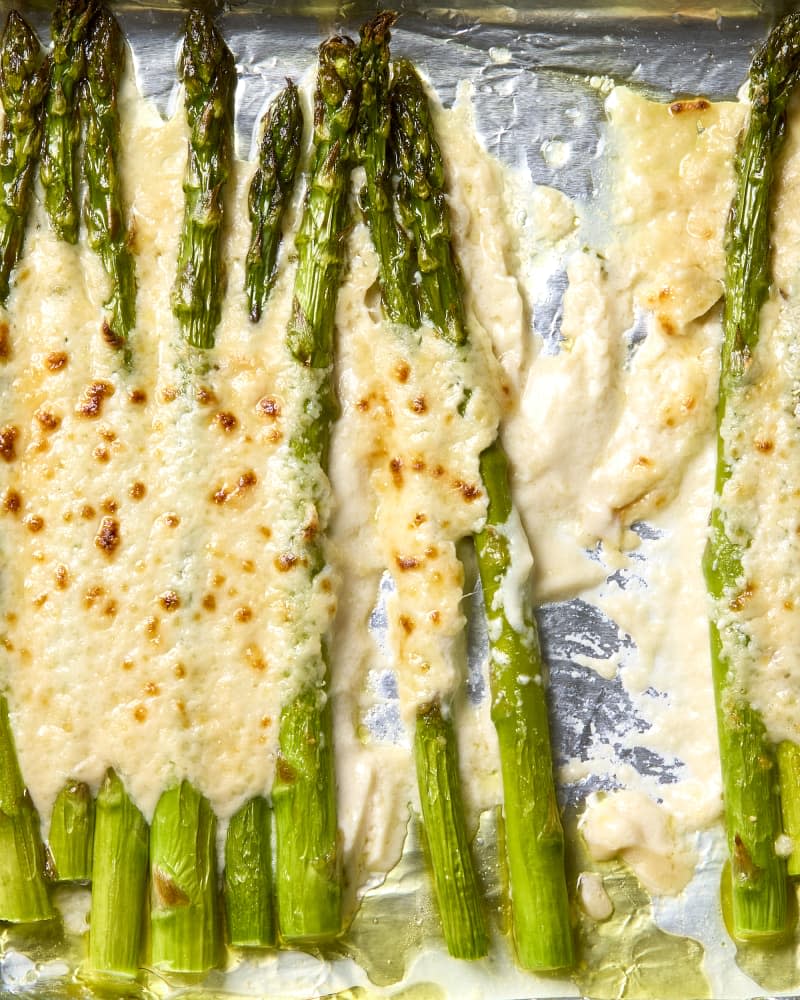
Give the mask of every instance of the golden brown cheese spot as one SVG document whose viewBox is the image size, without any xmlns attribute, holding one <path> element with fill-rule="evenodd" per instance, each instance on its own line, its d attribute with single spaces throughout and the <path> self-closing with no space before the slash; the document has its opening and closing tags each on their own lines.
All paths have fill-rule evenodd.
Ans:
<svg viewBox="0 0 800 1000">
<path fill-rule="evenodd" d="M 109 496 L 102 498 L 100 506 L 103 511 L 108 514 L 113 514 L 117 512 L 119 505 L 115 498 Z"/>
<path fill-rule="evenodd" d="M 41 516 L 34 514 L 28 514 L 23 520 L 23 522 L 29 531 L 33 533 L 37 533 L 43 530 L 45 524 L 44 520 Z"/>
<path fill-rule="evenodd" d="M 107 617 L 115 617 L 118 610 L 118 606 L 116 601 L 111 600 L 106 603 L 103 609 L 103 614 Z"/>
<path fill-rule="evenodd" d="M 167 403 L 174 401 L 177 397 L 179 393 L 177 388 L 174 386 L 166 386 L 161 391 L 161 398 L 162 402 Z"/>
<path fill-rule="evenodd" d="M 5 492 L 3 499 L 3 509 L 7 512 L 13 514 L 18 513 L 22 505 L 22 499 L 20 494 L 16 490 L 10 489 Z"/>
<path fill-rule="evenodd" d="M 370 401 L 366 398 L 362 398 L 356 402 L 356 409 L 363 413 L 368 411 L 370 406 Z"/>
<path fill-rule="evenodd" d="M 245 652 L 245 657 L 250 668 L 258 672 L 262 672 L 266 670 L 267 664 L 260 647 L 254 645 L 246 647 Z"/>
<path fill-rule="evenodd" d="M 756 439 L 754 443 L 757 450 L 763 454 L 767 454 L 773 451 L 774 444 L 771 440 L 763 439 Z"/>
<path fill-rule="evenodd" d="M 114 442 L 116 440 L 117 436 L 116 432 L 111 428 L 107 426 L 102 426 L 99 431 L 99 434 L 102 439 L 110 443 Z"/>
<path fill-rule="evenodd" d="M 7 322 L 0 322 L 0 362 L 4 363 L 8 361 L 11 355 L 11 346 L 9 326 Z"/>
<path fill-rule="evenodd" d="M 729 605 L 730 610 L 736 612 L 743 610 L 747 603 L 754 595 L 757 588 L 754 583 L 748 582 L 740 592 L 730 600 Z"/>
<path fill-rule="evenodd" d="M 105 589 L 101 586 L 95 585 L 86 589 L 84 596 L 84 606 L 90 610 L 105 593 Z"/>
<path fill-rule="evenodd" d="M 120 545 L 120 529 L 119 522 L 110 516 L 106 516 L 102 518 L 97 534 L 95 537 L 95 545 L 110 557 Z"/>
<path fill-rule="evenodd" d="M 104 464 L 110 461 L 111 456 L 108 448 L 103 445 L 99 445 L 94 448 L 92 453 L 94 458 L 99 462 Z"/>
<path fill-rule="evenodd" d="M 133 715 L 137 722 L 142 723 L 147 719 L 147 709 L 143 705 L 139 705 L 134 708 Z"/>
<path fill-rule="evenodd" d="M 420 560 L 412 556 L 405 556 L 397 555 L 395 557 L 395 561 L 399 569 L 406 571 L 418 568 L 420 564 Z"/>
<path fill-rule="evenodd" d="M 253 616 L 252 608 L 245 606 L 235 609 L 234 616 L 235 620 L 240 623 L 245 623 L 251 620 Z"/>
<path fill-rule="evenodd" d="M 399 623 L 405 632 L 410 635 L 414 630 L 415 624 L 412 618 L 407 615 L 399 615 Z"/>
<path fill-rule="evenodd" d="M 60 371 L 67 365 L 69 359 L 67 352 L 52 352 L 47 355 L 44 363 L 47 370 L 52 373 Z"/>
<path fill-rule="evenodd" d="M 32 603 L 37 608 L 41 608 L 45 604 L 48 599 L 48 594 L 45 592 L 38 594 L 33 600 Z"/>
<path fill-rule="evenodd" d="M 61 423 L 61 417 L 42 407 L 36 410 L 34 414 L 35 418 L 44 432 L 50 433 L 58 429 Z"/>
<path fill-rule="evenodd" d="M 465 502 L 469 503 L 475 500 L 481 496 L 481 492 L 480 487 L 473 483 L 468 483 L 461 480 L 457 480 L 454 484 L 455 488 L 460 492 Z"/>
<path fill-rule="evenodd" d="M 101 327 L 101 335 L 108 346 L 116 350 L 120 349 L 124 343 L 122 336 L 115 331 L 106 320 L 103 320 Z"/>
<path fill-rule="evenodd" d="M 122 670 L 129 671 L 133 669 L 135 665 L 133 660 L 129 658 L 125 658 L 122 663 Z"/>
<path fill-rule="evenodd" d="M 427 403 L 424 396 L 417 396 L 410 402 L 410 407 L 414 413 L 421 414 L 425 413 L 427 410 Z"/>
<path fill-rule="evenodd" d="M 429 618 L 432 624 L 436 625 L 440 624 L 441 618 L 441 613 L 437 610 L 432 610 L 429 615 Z"/>
<path fill-rule="evenodd" d="M 186 674 L 186 670 L 185 666 L 181 661 L 174 666 L 173 673 L 175 678 L 179 680 L 185 678 Z"/>
<path fill-rule="evenodd" d="M 234 414 L 227 412 L 220 412 L 216 414 L 214 419 L 217 425 L 223 432 L 230 433 L 234 431 L 238 425 L 238 421 Z"/>
<path fill-rule="evenodd" d="M 70 578 L 68 568 L 63 564 L 59 564 L 55 569 L 54 574 L 55 582 L 57 589 L 64 590 L 69 586 Z"/>
<path fill-rule="evenodd" d="M 669 114 L 676 115 L 688 112 L 698 112 L 707 110 L 711 107 L 709 101 L 703 98 L 699 98 L 691 100 L 680 100 L 672 102 L 669 106 Z"/>
<path fill-rule="evenodd" d="M 394 376 L 398 382 L 403 384 L 407 382 L 410 376 L 411 372 L 410 366 L 404 361 L 399 361 L 394 368 Z"/>
<path fill-rule="evenodd" d="M 151 680 L 145 684 L 145 694 L 150 697 L 154 697 L 160 694 L 160 687 L 156 682 Z"/>
<path fill-rule="evenodd" d="M 254 573 L 256 568 L 253 560 L 249 559 L 244 559 L 241 564 L 242 570 L 247 573 Z"/>
<path fill-rule="evenodd" d="M 140 388 L 134 388 L 129 391 L 128 398 L 131 404 L 136 405 L 142 405 L 146 403 L 148 398 L 146 391 Z"/>
<path fill-rule="evenodd" d="M 198 403 L 203 406 L 212 405 L 218 402 L 217 396 L 214 390 L 210 386 L 197 386 L 196 397 Z"/>
<path fill-rule="evenodd" d="M 403 461 L 399 458 L 392 458 L 389 464 L 393 482 L 396 488 L 400 489 L 403 485 L 403 476 L 402 472 L 403 466 Z"/>
<path fill-rule="evenodd" d="M 163 517 L 164 524 L 168 527 L 173 528 L 177 527 L 180 523 L 180 517 L 176 513 L 172 512 L 167 512 Z"/>
<path fill-rule="evenodd" d="M 0 430 L 0 456 L 7 462 L 12 462 L 16 457 L 16 442 L 19 435 L 19 431 L 17 427 L 12 425 L 5 425 Z"/>
<path fill-rule="evenodd" d="M 98 418 L 101 414 L 105 400 L 113 395 L 115 390 L 113 384 L 105 380 L 96 380 L 86 387 L 76 408 L 78 414 L 89 419 Z"/>
<path fill-rule="evenodd" d="M 81 509 L 81 517 L 86 520 L 94 519 L 96 515 L 96 511 L 94 507 L 89 504 L 84 504 Z"/>
<path fill-rule="evenodd" d="M 212 494 L 211 499 L 214 503 L 221 505 L 233 499 L 240 497 L 257 482 L 257 476 L 253 470 L 248 470 L 241 474 L 234 489 L 224 485 L 220 487 Z"/>
<path fill-rule="evenodd" d="M 145 634 L 150 641 L 155 641 L 157 639 L 160 627 L 160 620 L 156 617 L 150 616 L 145 619 L 144 628 Z"/>
<path fill-rule="evenodd" d="M 268 395 L 261 398 L 256 405 L 256 412 L 260 415 L 273 420 L 278 419 L 281 413 L 280 405 L 277 399 L 273 396 Z"/>
<path fill-rule="evenodd" d="M 166 611 L 172 612 L 178 609 L 181 603 L 179 595 L 173 590 L 167 590 L 159 598 L 159 602 Z"/>
<path fill-rule="evenodd" d="M 299 560 L 298 556 L 292 553 L 283 553 L 275 558 L 274 563 L 277 569 L 281 572 L 288 572 L 297 564 Z"/>
<path fill-rule="evenodd" d="M 203 597 L 201 602 L 204 609 L 209 612 L 212 612 L 216 610 L 217 604 L 215 595 L 211 593 L 206 593 Z"/>
<path fill-rule="evenodd" d="M 131 498 L 135 500 L 140 500 L 145 496 L 147 489 L 144 483 L 140 481 L 136 481 L 128 488 L 128 493 Z"/>
</svg>

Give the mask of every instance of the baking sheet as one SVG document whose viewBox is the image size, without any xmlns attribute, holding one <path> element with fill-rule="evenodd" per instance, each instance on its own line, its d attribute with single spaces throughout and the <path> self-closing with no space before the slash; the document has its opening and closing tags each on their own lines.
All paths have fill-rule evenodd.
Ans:
<svg viewBox="0 0 800 1000">
<path fill-rule="evenodd" d="M 489 150 L 511 167 L 527 169 L 534 183 L 554 186 L 584 206 L 586 238 L 600 246 L 604 221 L 606 125 L 599 77 L 632 83 L 658 99 L 701 93 L 714 99 L 733 98 L 744 79 L 754 44 L 764 36 L 771 12 L 758 3 L 638 6 L 591 3 L 569 8 L 527 4 L 430 8 L 412 4 L 398 4 L 403 15 L 393 35 L 393 53 L 410 56 L 430 78 L 445 106 L 452 103 L 463 80 L 472 83 L 476 124 Z M 194 984 L 179 995 L 317 996 L 354 988 L 393 994 L 400 970 L 381 951 L 388 920 L 411 939 L 404 987 L 420 990 L 403 996 L 563 996 L 690 997 L 741 998 L 762 995 L 758 984 L 739 970 L 719 915 L 718 886 L 723 854 L 720 836 L 704 833 L 699 843 L 703 861 L 688 892 L 651 906 L 622 865 L 604 868 L 618 914 L 603 935 L 613 938 L 624 922 L 632 950 L 622 957 L 602 935 L 588 939 L 584 957 L 592 968 L 578 973 L 576 982 L 528 977 L 514 970 L 507 950 L 474 968 L 448 959 L 436 942 L 436 919 L 416 828 L 411 821 L 404 858 L 385 884 L 367 894 L 342 954 L 321 956 L 282 952 L 210 976 L 202 994 Z M 579 599 L 542 606 L 539 616 L 550 681 L 556 763 L 595 756 L 599 740 L 609 752 L 657 782 L 672 782 L 680 761 L 662 758 L 634 741 L 644 726 L 619 679 L 608 680 L 578 662 L 583 654 L 604 658 L 637 655 L 631 639 L 600 611 Z M 221 27 L 238 61 L 237 152 L 245 158 L 253 155 L 256 121 L 287 75 L 298 78 L 311 69 L 317 44 L 333 26 L 354 34 L 374 7 L 361 3 L 303 5 L 245 2 L 231 3 L 221 15 Z M 134 2 L 113 5 L 134 53 L 140 88 L 167 116 L 176 99 L 175 60 L 185 17 L 183 5 Z M 14 930 L 0 933 L 0 993 L 63 997 L 67 972 L 61 935 L 48 931 L 29 938 Z M 532 312 L 532 336 L 542 336 L 546 350 L 558 350 L 560 305 L 566 281 L 563 261 L 556 261 Z M 767 965 L 756 956 L 739 955 L 764 990 L 791 989 L 790 958 L 773 958 Z M 497 817 L 486 815 L 477 842 L 488 899 L 500 900 L 502 881 L 491 860 Z M 610 787 L 607 779 L 593 778 L 559 789 L 571 817 L 590 791 Z M 481 628 L 471 631 L 470 682 L 473 697 L 484 696 Z M 45 2 L 18 5 L 46 41 L 49 36 L 49 10 Z M 705 985 L 691 976 L 701 959 L 689 943 L 673 944 L 665 931 L 703 944 Z M 570 155 L 564 164 L 547 155 L 553 143 L 569 143 Z M 80 909 L 81 899 L 62 894 L 67 911 Z M 154 979 L 150 988 L 159 995 L 170 988 Z M 577 870 L 589 862 L 575 856 L 570 863 Z M 377 912 L 383 925 L 379 934 L 372 922 Z M 650 528 L 637 527 L 646 543 Z"/>
</svg>

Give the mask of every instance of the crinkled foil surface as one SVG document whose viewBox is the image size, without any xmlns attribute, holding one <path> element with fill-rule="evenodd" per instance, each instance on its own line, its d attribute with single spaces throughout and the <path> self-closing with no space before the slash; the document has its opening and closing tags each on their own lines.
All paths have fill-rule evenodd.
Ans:
<svg viewBox="0 0 800 1000">
<path fill-rule="evenodd" d="M 528 169 L 535 183 L 555 186 L 588 208 L 603 200 L 604 96 L 589 80 L 600 75 L 635 85 L 656 99 L 699 93 L 714 99 L 733 99 L 746 75 L 752 50 L 780 9 L 755 0 L 724 5 L 658 3 L 647 5 L 586 3 L 579 7 L 491 3 L 484 6 L 428 7 L 424 4 L 398 3 L 402 16 L 393 35 L 393 51 L 413 58 L 431 79 L 444 105 L 452 104 L 461 81 L 471 81 L 477 126 L 488 149 L 511 167 Z M 585 961 L 619 967 L 608 979 L 538 980 L 515 971 L 508 952 L 478 972 L 451 961 L 434 947 L 417 956 L 399 994 L 396 971 L 381 961 L 382 931 L 408 936 L 412 947 L 435 935 L 435 918 L 415 830 L 411 828 L 403 860 L 381 889 L 367 895 L 354 928 L 353 946 L 345 957 L 284 953 L 215 974 L 202 986 L 186 985 L 175 996 L 317 997 L 322 995 L 432 997 L 577 997 L 584 991 L 593 996 L 683 998 L 711 996 L 718 1000 L 787 994 L 780 975 L 759 974 L 760 989 L 740 971 L 718 914 L 720 848 L 713 845 L 688 893 L 653 905 L 622 870 L 605 870 L 619 916 L 609 934 L 629 934 L 645 911 L 648 926 L 625 956 L 596 940 Z M 630 734 L 646 728 L 618 679 L 606 679 L 576 661 L 583 655 L 608 658 L 633 641 L 597 609 L 578 599 L 541 607 L 540 620 L 550 677 L 556 762 L 594 757 L 599 741 L 622 760 L 661 782 L 672 782 L 680 761 L 666 760 L 631 741 Z M 241 0 L 220 11 L 222 29 L 238 61 L 237 144 L 240 157 L 252 156 L 258 119 L 286 76 L 299 78 L 313 65 L 317 43 L 333 27 L 354 33 L 375 8 L 369 4 L 282 4 Z M 140 88 L 167 116 L 177 93 L 175 61 L 185 16 L 183 4 L 128 2 L 113 5 L 134 52 Z M 64 986 L 65 961 L 52 940 L 27 942 L 0 932 L 0 996 L 89 996 L 82 986 Z M 534 329 L 547 343 L 557 343 L 566 273 L 556 266 L 535 309 Z M 706 986 L 697 985 L 688 972 L 697 956 L 664 946 L 663 930 L 703 942 Z M 18 3 L 45 42 L 49 37 L 49 5 L 45 2 Z M 471 630 L 470 682 L 477 698 L 484 690 L 478 669 L 483 658 L 480 629 Z M 591 790 L 609 786 L 591 778 L 561 790 L 563 803 L 572 811 Z M 551 165 L 542 151 L 548 140 L 569 140 L 573 154 L 565 164 Z M 485 816 L 477 840 L 477 853 L 494 839 L 495 817 Z M 484 868 L 489 897 L 502 891 L 487 850 Z"/>
</svg>

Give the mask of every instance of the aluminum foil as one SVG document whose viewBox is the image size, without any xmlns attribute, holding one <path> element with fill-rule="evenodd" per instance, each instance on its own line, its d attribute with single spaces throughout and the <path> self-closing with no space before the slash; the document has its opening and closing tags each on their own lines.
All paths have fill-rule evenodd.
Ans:
<svg viewBox="0 0 800 1000">
<path fill-rule="evenodd" d="M 403 15 L 393 35 L 393 52 L 411 57 L 430 78 L 445 106 L 451 104 L 462 81 L 471 82 L 476 123 L 488 150 L 511 167 L 527 169 L 535 183 L 555 186 L 583 205 L 585 219 L 602 219 L 605 119 L 602 94 L 591 80 L 599 76 L 630 83 L 659 99 L 699 93 L 714 99 L 733 98 L 746 75 L 751 53 L 778 7 L 766 11 L 762 3 L 611 5 L 596 2 L 570 8 L 529 3 L 429 8 L 425 4 L 399 3 Z M 603 932 L 585 935 L 584 965 L 575 981 L 533 979 L 516 971 L 506 945 L 477 971 L 447 960 L 436 941 L 436 919 L 416 828 L 411 820 L 404 858 L 385 882 L 367 892 L 351 932 L 347 953 L 336 956 L 286 953 L 253 960 L 180 991 L 182 996 L 296 996 L 392 994 L 403 972 L 385 948 L 387 931 L 404 939 L 410 959 L 402 996 L 505 997 L 576 996 L 733 999 L 789 988 L 794 957 L 776 953 L 769 961 L 740 951 L 737 965 L 718 911 L 718 887 L 722 856 L 720 838 L 709 834 L 701 844 L 704 861 L 688 893 L 653 905 L 623 865 L 606 865 L 603 871 L 617 911 Z M 592 759 L 600 743 L 617 758 L 658 782 L 673 782 L 680 760 L 663 759 L 635 741 L 645 727 L 619 679 L 608 680 L 578 662 L 583 657 L 636 656 L 634 642 L 598 609 L 579 599 L 542 606 L 539 617 L 549 673 L 556 761 Z M 298 5 L 240 0 L 219 13 L 222 29 L 238 61 L 237 147 L 240 157 L 252 156 L 257 120 L 287 75 L 298 79 L 312 68 L 319 39 L 333 27 L 354 33 L 375 8 L 364 3 Z M 133 50 L 140 89 L 167 116 L 176 98 L 175 60 L 185 16 L 183 5 L 138 1 L 113 6 Z M 67 969 L 60 937 L 0 932 L 0 995 L 64 996 Z M 542 336 L 546 350 L 558 350 L 561 301 L 566 284 L 564 261 L 556 262 L 539 300 L 534 302 L 531 336 Z M 484 815 L 476 844 L 488 901 L 501 913 L 502 877 L 494 861 L 498 817 Z M 468 687 L 474 700 L 485 696 L 484 642 L 479 615 L 472 615 Z M 589 791 L 609 785 L 600 778 L 560 789 L 563 803 L 572 817 Z M 18 4 L 46 42 L 50 31 L 48 3 Z M 387 709 L 376 725 L 390 725 L 396 692 L 388 669 L 381 690 Z M 553 142 L 569 142 L 572 154 L 566 164 L 555 165 L 547 153 Z M 379 600 L 371 624 L 379 637 L 383 620 Z M 575 871 L 591 863 L 577 855 L 569 860 Z M 636 526 L 645 541 L 652 529 L 644 524 Z"/>
</svg>

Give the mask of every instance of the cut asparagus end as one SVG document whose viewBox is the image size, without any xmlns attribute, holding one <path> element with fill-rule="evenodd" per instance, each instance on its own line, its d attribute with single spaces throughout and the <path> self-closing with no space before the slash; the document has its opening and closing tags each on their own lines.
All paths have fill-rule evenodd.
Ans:
<svg viewBox="0 0 800 1000">
<path fill-rule="evenodd" d="M 520 963 L 532 972 L 569 968 L 575 960 L 565 873 L 564 836 L 556 798 L 547 706 L 536 622 L 531 606 L 528 573 L 520 574 L 515 558 L 519 560 L 524 533 L 515 516 L 510 489 L 508 461 L 498 440 L 481 455 L 481 476 L 489 501 L 486 527 L 474 537 L 490 635 L 490 679 L 492 694 L 492 716 L 498 738 L 503 783 L 506 844 L 514 938 Z M 520 622 L 511 622 L 504 603 L 507 581 L 517 581 Z M 512 550 L 509 538 L 511 531 L 518 540 Z"/>
<path fill-rule="evenodd" d="M 98 980 L 132 979 L 138 976 L 140 968 L 142 931 L 146 894 L 149 839 L 147 824 L 142 814 L 131 800 L 116 772 L 109 769 L 97 795 L 92 872 L 92 891 L 89 942 L 89 976 Z"/>
<path fill-rule="evenodd" d="M 53 809 L 48 840 L 54 880 L 60 882 L 86 882 L 91 881 L 95 818 L 95 803 L 88 785 L 82 782 L 69 781 L 57 796 Z"/>
<path fill-rule="evenodd" d="M 45 876 L 45 853 L 41 835 L 39 816 L 23 783 L 10 724 L 7 701 L 4 695 L 0 694 L 0 921 L 14 923 L 32 923 L 48 920 L 54 917 Z"/>
<path fill-rule="evenodd" d="M 332 745 L 332 724 L 330 704 L 324 692 L 308 687 L 283 711 L 280 733 L 280 748 L 273 794 L 277 842 L 276 883 L 279 931 L 283 940 L 292 944 L 315 944 L 335 939 L 341 932 L 341 875 L 336 813 L 336 800 Z"/>
<path fill-rule="evenodd" d="M 225 849 L 225 900 L 229 940 L 232 946 L 264 948 L 274 944 L 274 939 L 271 834 L 272 819 L 270 806 L 265 798 L 257 797 L 250 800 L 231 818 L 227 833 Z"/>
<path fill-rule="evenodd" d="M 783 825 L 784 832 L 793 840 L 793 848 L 787 859 L 787 867 L 789 875 L 794 876 L 800 875 L 800 745 L 789 741 L 783 741 L 778 748 L 778 759 Z"/>
<path fill-rule="evenodd" d="M 216 820 L 209 803 L 187 780 L 161 794 L 153 818 L 150 841 L 151 877 L 151 911 L 150 916 L 152 965 L 159 969 L 184 974 L 202 974 L 214 967 L 220 959 L 220 938 L 216 854 Z"/>
<path fill-rule="evenodd" d="M 417 780 L 422 810 L 423 827 L 430 857 L 442 928 L 449 952 L 453 957 L 473 960 L 485 956 L 488 951 L 488 934 L 464 819 L 454 731 L 451 721 L 444 718 L 438 703 L 421 711 L 417 716 L 415 742 Z"/>
</svg>

